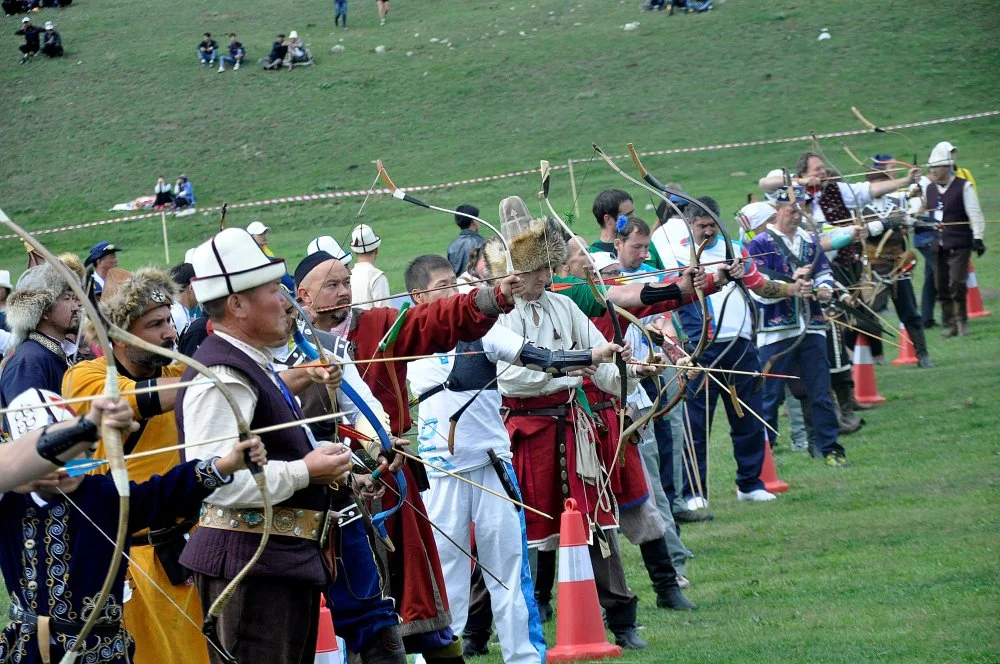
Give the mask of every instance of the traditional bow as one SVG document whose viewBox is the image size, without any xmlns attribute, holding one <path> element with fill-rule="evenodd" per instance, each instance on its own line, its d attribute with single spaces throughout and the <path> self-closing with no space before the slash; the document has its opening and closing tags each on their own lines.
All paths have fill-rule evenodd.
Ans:
<svg viewBox="0 0 1000 664">
<path fill-rule="evenodd" d="M 676 211 L 680 212 L 669 199 L 669 195 L 674 195 L 692 204 L 699 205 L 714 222 L 724 239 L 726 260 L 730 265 L 736 260 L 732 240 L 725 226 L 715 212 L 706 206 L 701 206 L 696 199 L 682 192 L 672 192 L 646 169 L 639 158 L 633 144 L 629 143 L 626 147 L 636 167 L 646 182 L 667 196 L 668 202 Z M 742 279 L 734 283 L 745 303 L 744 320 L 748 312 L 753 312 L 757 310 Z M 738 333 L 708 367 L 714 369 L 740 338 Z M 733 383 L 727 383 L 732 403 L 737 414 L 742 417 L 742 409 Z M 720 326 L 724 319 L 724 315 L 732 290 L 724 297 L 716 320 Z M 754 312 L 752 320 L 752 339 L 756 334 L 756 317 Z M 702 300 L 703 308 L 703 326 L 707 320 L 707 311 Z M 716 335 L 714 335 L 704 350 L 706 351 L 715 343 Z M 744 356 L 751 346 L 749 343 L 744 351 Z M 736 366 L 743 359 L 742 355 L 737 361 Z M 703 337 L 708 328 L 703 327 Z M 694 237 L 689 227 L 689 236 Z"/>
<path fill-rule="evenodd" d="M 655 344 L 642 322 L 625 309 L 617 308 L 608 295 L 608 289 L 600 272 L 589 250 L 577 234 L 572 231 L 566 223 L 555 210 L 548 197 L 551 179 L 551 167 L 547 160 L 540 161 L 541 187 L 538 197 L 545 204 L 550 216 L 577 245 L 590 264 L 591 269 L 587 276 L 587 282 L 596 300 L 607 308 L 614 332 L 613 342 L 624 347 L 624 338 L 621 328 L 619 315 L 633 324 L 647 341 L 647 363 L 653 363 Z M 619 435 L 616 451 L 606 472 L 607 480 L 600 488 L 595 514 L 601 505 L 601 495 L 610 491 L 611 479 L 616 465 L 619 461 L 623 461 L 625 445 L 634 433 L 643 427 L 651 420 L 659 405 L 661 396 L 659 392 L 645 415 L 635 420 L 626 428 L 625 423 L 625 413 L 628 395 L 627 382 L 627 366 L 620 352 L 614 359 L 620 375 Z M 600 281 L 601 287 L 599 290 L 594 281 L 594 275 Z"/>
<path fill-rule="evenodd" d="M 376 433 L 382 450 L 390 456 L 394 450 L 391 439 L 382 422 L 358 393 L 347 381 L 342 381 L 340 388 L 346 397 L 355 404 L 359 411 L 371 425 Z M 388 535 L 385 524 L 386 520 L 400 510 L 407 494 L 407 483 L 403 472 L 400 468 L 393 475 L 399 490 L 400 499 L 396 506 L 372 516 L 371 521 L 374 528 L 388 549 L 394 552 L 394 547 Z M 286 292 L 286 296 L 293 305 L 312 334 L 315 341 L 315 346 L 303 338 L 296 338 L 296 343 L 309 359 L 327 362 L 326 355 L 317 332 L 308 315 L 294 298 Z M 331 406 L 336 409 L 336 399 L 335 390 L 328 386 L 328 393 L 331 399 Z M 383 471 L 380 467 L 372 472 L 372 480 L 377 481 Z M 296 333 L 301 337 L 301 333 Z"/>
<path fill-rule="evenodd" d="M 612 170 L 628 181 L 644 189 L 662 200 L 679 214 L 682 213 L 664 192 L 666 188 L 660 189 L 638 180 L 625 172 L 595 143 L 593 147 L 595 151 Z M 709 317 L 706 299 L 702 290 L 695 288 L 696 293 L 702 312 L 702 332 L 694 350 L 689 356 L 693 365 L 697 363 L 709 343 L 708 334 Z M 690 267 L 698 269 L 700 258 L 700 251 L 696 246 L 690 226 L 684 224 L 689 237 Z M 652 414 L 652 417 L 659 417 L 664 415 L 679 403 L 684 397 L 686 389 L 679 389 L 677 395 L 664 407 L 658 412 Z M 644 177 L 652 178 L 644 168 L 639 169 L 644 173 Z M 661 389 L 661 393 L 667 389 L 668 384 Z"/>
<path fill-rule="evenodd" d="M 125 462 L 121 433 L 116 429 L 102 425 L 101 435 L 107 454 L 112 477 L 119 496 L 119 515 L 113 552 L 107 573 L 89 615 L 62 659 L 60 664 L 73 664 L 85 649 L 87 639 L 102 613 L 102 609 L 109 598 L 121 561 L 128 535 L 128 521 L 130 505 L 130 484 Z M 92 317 L 99 342 L 107 357 L 107 372 L 103 396 L 116 400 L 119 395 L 118 373 L 107 328 L 102 323 L 97 310 L 84 291 L 77 276 L 49 250 L 36 239 L 11 220 L 0 209 L 0 221 L 29 245 L 53 267 L 67 283 L 88 315 Z"/>
</svg>

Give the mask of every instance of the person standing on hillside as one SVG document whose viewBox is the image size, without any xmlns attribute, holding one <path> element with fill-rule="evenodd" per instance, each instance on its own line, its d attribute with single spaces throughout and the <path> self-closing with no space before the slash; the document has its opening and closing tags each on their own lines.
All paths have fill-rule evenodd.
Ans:
<svg viewBox="0 0 1000 664">
<path fill-rule="evenodd" d="M 384 306 L 377 301 L 389 298 L 390 293 L 388 279 L 383 271 L 375 267 L 382 239 L 367 224 L 360 224 L 352 230 L 350 246 L 356 256 L 356 263 L 351 272 L 351 287 L 353 300 L 359 309 L 370 309 L 374 306 Z"/>
<path fill-rule="evenodd" d="M 954 149 L 950 143 L 943 142 L 936 145 L 930 154 L 928 162 L 929 169 L 928 176 L 920 181 L 926 206 L 937 223 L 945 224 L 932 245 L 935 267 L 936 286 L 941 304 L 943 323 L 946 327 L 943 338 L 967 335 L 966 284 L 970 256 L 973 249 L 979 257 L 987 251 L 983 241 L 985 228 L 984 217 L 975 188 L 970 181 L 955 175 Z"/>
<path fill-rule="evenodd" d="M 385 25 L 387 16 L 389 12 L 389 0 L 376 0 L 378 11 L 380 25 Z"/>
<path fill-rule="evenodd" d="M 347 31 L 347 0 L 334 0 L 335 27 L 342 23 L 342 27 Z"/>
<path fill-rule="evenodd" d="M 248 225 L 246 230 L 251 236 L 255 242 L 268 257 L 274 257 L 274 253 L 268 246 L 268 241 L 269 227 L 265 226 L 262 222 L 255 220 Z"/>
<path fill-rule="evenodd" d="M 479 209 L 469 204 L 462 204 L 456 210 L 459 214 L 455 214 L 455 220 L 460 230 L 459 234 L 449 245 L 447 255 L 456 275 L 460 275 L 467 270 L 470 253 L 472 249 L 480 247 L 485 243 L 485 239 L 478 232 L 478 223 L 470 217 L 479 217 Z"/>
</svg>

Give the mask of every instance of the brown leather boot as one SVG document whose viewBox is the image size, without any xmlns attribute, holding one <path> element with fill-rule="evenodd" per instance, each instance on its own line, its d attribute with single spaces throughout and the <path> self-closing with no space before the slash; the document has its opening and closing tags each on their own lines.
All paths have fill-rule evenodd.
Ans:
<svg viewBox="0 0 1000 664">
<path fill-rule="evenodd" d="M 942 311 L 942 321 L 945 328 L 941 335 L 944 340 L 958 335 L 958 321 L 956 315 L 954 303 L 949 301 L 944 301 L 941 303 Z"/>
<path fill-rule="evenodd" d="M 955 315 L 956 321 L 955 325 L 957 330 L 957 335 L 963 337 L 968 335 L 966 302 L 964 300 L 956 303 L 956 313 Z"/>
</svg>

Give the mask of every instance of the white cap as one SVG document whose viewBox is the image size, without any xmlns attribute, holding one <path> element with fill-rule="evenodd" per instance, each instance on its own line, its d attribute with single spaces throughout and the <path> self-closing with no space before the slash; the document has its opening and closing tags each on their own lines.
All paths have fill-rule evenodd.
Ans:
<svg viewBox="0 0 1000 664">
<path fill-rule="evenodd" d="M 10 279 L 10 272 L 7 270 L 0 270 L 0 286 L 9 290 L 13 289 Z"/>
<path fill-rule="evenodd" d="M 750 203 L 742 207 L 736 217 L 742 229 L 746 231 L 751 231 L 756 229 L 765 223 L 776 214 L 776 210 L 770 203 L 757 201 Z"/>
<path fill-rule="evenodd" d="M 28 17 L 24 17 L 21 19 L 21 23 L 30 23 L 31 21 L 32 20 Z"/>
<path fill-rule="evenodd" d="M 354 228 L 351 234 L 351 249 L 358 253 L 369 253 L 378 249 L 381 243 L 381 238 L 375 233 L 371 227 L 365 224 L 361 224 Z"/>
<path fill-rule="evenodd" d="M 288 34 L 289 39 L 297 39 L 298 37 L 297 31 L 293 30 Z"/>
<path fill-rule="evenodd" d="M 345 265 L 349 264 L 353 257 L 351 253 L 344 250 L 334 238 L 325 234 L 314 239 L 307 245 L 307 255 L 311 255 L 320 251 L 325 251 Z"/>
<path fill-rule="evenodd" d="M 262 222 L 258 221 L 253 221 L 247 226 L 246 231 L 251 235 L 260 235 L 268 231 L 269 227 L 265 226 Z"/>
<path fill-rule="evenodd" d="M 609 252 L 593 252 L 591 257 L 598 272 L 600 272 L 613 265 L 618 265 L 620 262 L 618 257 Z"/>
<path fill-rule="evenodd" d="M 51 21 L 47 21 L 44 25 L 44 29 L 47 30 L 51 30 L 55 27 L 53 22 Z"/>
<path fill-rule="evenodd" d="M 955 162 L 954 155 L 956 148 L 949 142 L 939 142 L 931 151 L 928 161 L 928 166 L 932 167 L 937 166 L 954 166 Z"/>
<path fill-rule="evenodd" d="M 191 261 L 195 274 L 190 283 L 198 302 L 203 303 L 279 280 L 286 274 L 285 260 L 269 258 L 245 230 L 237 228 L 226 228 L 195 249 Z"/>
</svg>

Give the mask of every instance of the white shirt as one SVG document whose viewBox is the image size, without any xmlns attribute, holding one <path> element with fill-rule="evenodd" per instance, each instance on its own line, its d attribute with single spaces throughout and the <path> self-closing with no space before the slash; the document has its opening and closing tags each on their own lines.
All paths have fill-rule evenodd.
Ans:
<svg viewBox="0 0 1000 664">
<path fill-rule="evenodd" d="M 191 443 L 231 435 L 227 440 L 194 448 L 189 458 L 207 458 L 227 455 L 239 439 L 235 415 L 221 392 L 212 385 L 199 384 L 187 388 L 183 400 L 183 427 L 186 442 Z M 286 461 L 269 460 L 263 470 L 273 502 L 277 503 L 287 499 L 294 493 L 308 486 L 311 481 L 304 460 Z M 232 483 L 221 487 L 213 493 L 211 499 L 213 504 L 231 507 L 263 507 L 262 497 L 249 470 L 244 469 L 236 472 Z M 242 372 L 226 366 L 217 365 L 209 367 L 230 389 L 246 422 L 252 420 L 258 397 L 257 389 Z M 269 367 L 272 357 L 270 352 L 258 350 L 227 334 L 216 331 L 216 335 L 230 343 L 257 363 L 277 386 Z"/>
<path fill-rule="evenodd" d="M 418 453 L 434 466 L 454 472 L 470 471 L 490 463 L 487 451 L 491 449 L 501 458 L 511 459 L 510 440 L 500 415 L 501 397 L 494 385 L 480 392 L 459 420 L 455 432 L 455 455 L 449 452 L 447 443 L 450 426 L 450 418 L 476 394 L 478 390 L 459 391 L 441 390 L 420 403 L 418 409 Z M 449 354 L 437 354 L 433 357 L 407 363 L 407 378 L 412 395 L 416 397 L 445 382 L 453 369 L 457 358 Z M 482 339 L 485 356 L 492 362 L 504 361 L 511 364 L 517 361 L 524 344 L 524 339 L 502 325 L 495 325 Z M 443 474 L 428 467 L 428 475 L 435 476 Z"/>
<path fill-rule="evenodd" d="M 636 360 L 644 360 L 648 355 L 649 347 L 646 337 L 634 324 L 630 324 L 624 334 L 625 341 L 629 342 L 633 350 L 632 355 Z M 641 385 L 637 385 L 635 389 L 631 392 L 627 400 L 628 404 L 639 410 L 649 407 L 653 404 L 646 391 Z M 654 271 L 655 268 L 642 263 L 636 270 L 622 270 L 622 276 L 632 276 Z M 651 275 L 630 280 L 629 284 L 636 284 L 655 283 L 663 279 L 663 275 Z M 641 319 L 644 324 L 653 322 L 669 314 L 655 314 Z M 654 348 L 654 353 L 658 350 Z"/>
<path fill-rule="evenodd" d="M 607 342 L 605 338 L 589 319 L 570 298 L 556 293 L 544 291 L 538 300 L 527 302 L 519 300 L 517 308 L 512 313 L 499 315 L 498 323 L 529 340 L 535 345 L 553 350 L 591 349 Z M 546 396 L 575 389 L 582 385 L 582 377 L 554 376 L 547 373 L 513 365 L 501 359 L 497 363 L 499 374 L 498 385 L 503 396 L 525 398 Z M 616 396 L 621 394 L 619 373 L 616 365 L 605 363 L 599 366 L 592 380 L 599 389 Z M 635 367 L 629 365 L 629 375 L 634 381 Z M 628 389 L 635 389 L 633 383 Z"/>
<path fill-rule="evenodd" d="M 750 340 L 753 328 L 753 316 L 756 314 L 748 309 L 747 304 L 739 293 L 730 293 L 738 288 L 734 282 L 727 282 L 721 289 L 705 298 L 710 317 L 710 331 L 714 339 L 731 339 L 737 336 Z M 690 239 L 686 233 L 680 242 L 673 245 L 679 247 L 677 252 L 660 253 L 659 255 L 665 269 L 676 267 L 687 267 L 691 261 L 689 249 Z M 716 235 L 713 243 L 702 250 L 701 263 L 708 263 L 726 260 L 725 241 L 720 235 Z M 738 258 L 742 253 L 742 247 L 733 241 L 733 254 Z M 725 313 L 721 323 L 718 318 L 720 312 Z M 725 312 L 721 311 L 725 301 Z"/>
<path fill-rule="evenodd" d="M 983 240 L 985 229 L 984 216 L 975 189 L 970 182 L 966 181 L 962 192 L 965 211 L 969 219 L 974 239 Z M 934 183 L 925 176 L 920 179 L 919 184 L 923 193 L 923 200 L 927 200 L 927 188 L 932 185 L 937 187 L 938 193 L 942 195 L 954 183 L 955 176 L 951 175 L 946 186 Z M 942 210 L 933 210 L 932 213 L 937 221 L 942 221 Z"/>
<path fill-rule="evenodd" d="M 837 185 L 840 191 L 845 207 L 849 210 L 861 210 L 871 202 L 871 184 L 867 182 L 848 184 L 850 183 L 838 182 Z M 819 196 L 813 198 L 811 207 L 813 219 L 819 224 L 823 224 L 827 221 L 823 212 L 820 208 L 819 201 Z M 842 220 L 829 220 L 841 223 L 847 223 Z"/>
<path fill-rule="evenodd" d="M 384 272 L 378 269 L 373 264 L 358 261 L 352 269 L 351 276 L 352 302 L 357 303 L 365 303 L 354 305 L 361 309 L 369 309 L 375 306 L 388 306 L 383 302 L 371 302 L 383 298 L 387 298 L 390 294 L 388 280 Z"/>
</svg>

